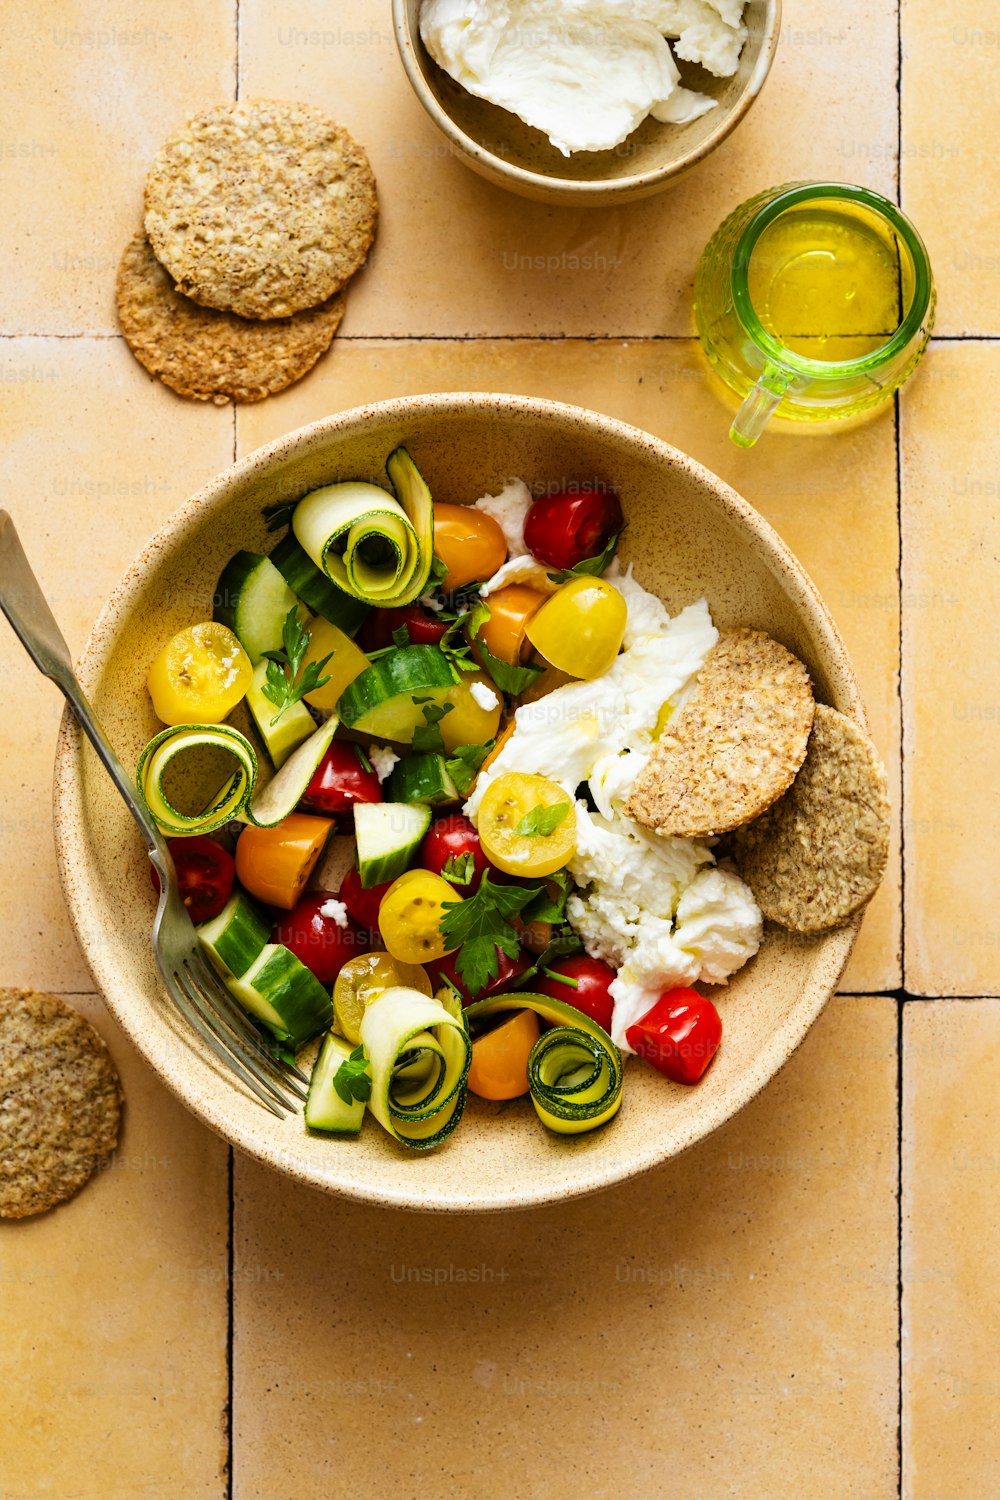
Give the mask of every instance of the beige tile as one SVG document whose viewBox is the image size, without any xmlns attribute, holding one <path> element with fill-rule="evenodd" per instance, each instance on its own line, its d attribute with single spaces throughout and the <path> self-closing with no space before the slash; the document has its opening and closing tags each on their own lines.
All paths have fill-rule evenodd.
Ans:
<svg viewBox="0 0 1000 1500">
<path fill-rule="evenodd" d="M 1000 124 L 1000 92 L 996 86 L 1000 46 L 996 9 L 967 0 L 952 0 L 943 6 L 932 0 L 905 0 L 901 7 L 903 52 L 901 201 L 926 239 L 939 290 L 937 332 L 1000 334 L 1000 201 L 995 143 Z"/>
<path fill-rule="evenodd" d="M 637 334 L 690 332 L 691 285 L 698 256 L 720 219 L 737 203 L 768 185 L 803 178 L 844 178 L 892 192 L 896 147 L 896 9 L 893 0 L 877 0 L 832 14 L 820 0 L 785 0 L 782 37 L 772 74 L 753 110 L 731 138 L 687 179 L 654 200 L 613 209 L 556 208 L 533 203 L 486 183 L 446 152 L 409 88 L 396 52 L 387 2 L 376 10 L 368 0 L 340 0 L 334 13 L 324 0 L 245 0 L 241 5 L 242 95 L 302 97 L 328 109 L 353 131 L 370 152 L 379 184 L 383 218 L 372 262 L 352 294 L 344 328 L 349 334 Z"/>
<path fill-rule="evenodd" d="M 2 154 L 4 275 L 0 283 L 0 330 L 22 333 L 115 331 L 113 280 L 122 249 L 141 222 L 143 184 L 151 159 L 165 138 L 197 110 L 232 98 L 235 86 L 235 3 L 227 0 L 208 5 L 182 0 L 167 7 L 152 0 L 42 0 L 36 5 L 6 7 L 3 26 L 4 124 Z"/>
<path fill-rule="evenodd" d="M 92 1019 L 107 1039 L 122 1077 L 126 1099 L 121 1146 L 109 1166 L 68 1203 L 44 1216 L 0 1225 L 0 1378 L 5 1392 L 4 1439 L 0 1446 L 0 1493 L 14 1500 L 133 1499 L 137 1496 L 222 1500 L 225 1493 L 225 1443 L 228 1201 L 226 1148 L 167 1094 L 110 1019 L 96 996 L 75 996 L 72 1001 Z"/>
<path fill-rule="evenodd" d="M 812 1495 L 820 1472 L 825 1495 L 866 1500 L 896 1493 L 896 1010 L 890 1000 L 835 999 L 792 1062 L 758 1100 L 708 1142 L 634 1183 L 563 1206 L 500 1217 L 437 1218 L 376 1211 L 303 1191 L 240 1158 L 236 1180 L 234 1414 L 239 1434 L 234 1491 L 243 1500 L 290 1494 L 315 1500 L 347 1472 L 357 1493 L 573 1497 L 691 1500 L 756 1500 L 765 1495 Z"/>
<path fill-rule="evenodd" d="M 935 348 L 926 379 L 918 379 L 905 394 L 902 410 L 904 557 L 904 679 L 906 771 L 907 987 L 918 993 L 975 995 L 1000 991 L 1000 922 L 995 890 L 1000 870 L 1000 809 L 995 792 L 1000 766 L 1000 713 L 992 623 L 1000 610 L 1000 583 L 996 563 L 996 538 L 1000 515 L 1000 444 L 990 395 L 1000 377 L 1000 346 L 967 342 Z"/>
<path fill-rule="evenodd" d="M 967 1002 L 913 1002 L 905 1007 L 903 1121 L 903 1328 L 904 1500 L 981 1500 L 996 1493 L 1000 1461 L 1000 1313 L 993 1293 L 1000 1246 L 1000 1112 L 996 1084 L 1000 1060 L 1000 1001 L 974 999 Z"/>
<path fill-rule="evenodd" d="M 889 769 L 894 805 L 898 810 L 899 768 L 897 521 L 894 432 L 891 412 L 851 431 L 805 436 L 768 434 L 753 452 L 740 452 L 727 440 L 728 412 L 708 379 L 694 341 L 501 341 L 340 341 L 306 381 L 276 399 L 239 411 L 238 428 L 241 452 L 337 409 L 400 394 L 453 389 L 494 389 L 548 396 L 593 407 L 655 432 L 706 463 L 741 490 L 776 526 L 820 586 L 853 654 L 869 706 L 874 734 Z M 895 987 L 900 983 L 899 840 L 896 834 L 889 878 L 873 903 L 843 984 L 857 992 Z"/>
<path fill-rule="evenodd" d="M 113 584 L 152 531 L 181 501 L 232 458 L 232 413 L 181 401 L 142 371 L 118 339 L 79 339 L 9 339 L 0 341 L 0 502 L 12 513 L 26 550 L 73 652 L 77 652 Z M 0 911 L 0 981 L 66 991 L 93 986 L 70 930 L 56 874 L 51 827 L 51 780 L 56 731 L 63 702 L 56 688 L 38 674 L 5 622 L 0 619 L 0 677 L 6 709 L 0 722 L 0 750 L 7 773 L 0 817 Z"/>
</svg>

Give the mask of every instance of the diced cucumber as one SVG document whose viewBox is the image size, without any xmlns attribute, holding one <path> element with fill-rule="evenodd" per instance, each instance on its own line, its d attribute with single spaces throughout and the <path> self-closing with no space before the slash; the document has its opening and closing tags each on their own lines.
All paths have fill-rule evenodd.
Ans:
<svg viewBox="0 0 1000 1500">
<path fill-rule="evenodd" d="M 296 1048 L 330 1026 L 333 1019 L 332 997 L 319 981 L 287 947 L 275 944 L 267 944 L 243 976 L 229 980 L 226 986 L 245 1009 L 268 1027 L 279 1040 L 287 1040 Z"/>
<path fill-rule="evenodd" d="M 290 529 L 270 555 L 270 559 L 291 590 L 314 611 L 353 638 L 370 611 L 370 606 L 337 587 L 315 564 Z"/>
<path fill-rule="evenodd" d="M 251 685 L 246 696 L 246 703 L 266 750 L 276 769 L 281 767 L 296 748 L 314 733 L 317 726 L 304 702 L 300 700 L 285 708 L 276 723 L 271 723 L 277 712 L 276 706 L 263 695 L 268 663 L 262 659 L 254 669 Z"/>
<path fill-rule="evenodd" d="M 430 825 L 432 812 L 426 805 L 395 802 L 357 804 L 354 810 L 358 863 L 362 887 L 368 888 L 394 880 L 410 866 Z"/>
<path fill-rule="evenodd" d="M 394 767 L 385 784 L 385 794 L 391 801 L 403 803 L 422 803 L 432 807 L 442 806 L 460 801 L 460 794 L 448 771 L 444 757 L 436 753 L 414 754 L 399 761 Z"/>
<path fill-rule="evenodd" d="M 312 1071 L 304 1112 L 305 1122 L 308 1128 L 340 1135 L 356 1135 L 360 1131 L 366 1106 L 365 1101 L 358 1098 L 346 1104 L 333 1087 L 333 1080 L 343 1063 L 349 1059 L 354 1048 L 351 1043 L 331 1031 L 324 1039 Z"/>
<path fill-rule="evenodd" d="M 427 724 L 424 708 L 429 704 L 440 706 L 460 680 L 458 673 L 438 646 L 414 645 L 392 649 L 359 674 L 346 688 L 337 703 L 337 712 L 344 726 L 377 737 L 411 744 L 415 728 Z"/>
<path fill-rule="evenodd" d="M 304 624 L 309 614 L 269 558 L 249 551 L 239 551 L 228 563 L 219 578 L 213 600 L 213 619 L 224 624 L 234 632 L 255 666 L 266 652 L 282 648 L 284 623 L 290 609 L 298 607 Z"/>
<path fill-rule="evenodd" d="M 272 923 L 266 913 L 244 893 L 237 891 L 218 916 L 197 926 L 199 938 L 209 957 L 224 979 L 241 978 L 259 957 L 269 939 Z"/>
</svg>

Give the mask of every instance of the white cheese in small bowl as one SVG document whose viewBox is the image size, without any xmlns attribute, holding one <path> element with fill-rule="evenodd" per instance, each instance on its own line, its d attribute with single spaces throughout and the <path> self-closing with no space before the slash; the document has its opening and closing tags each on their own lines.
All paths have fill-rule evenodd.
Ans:
<svg viewBox="0 0 1000 1500">
<path fill-rule="evenodd" d="M 668 123 L 686 123 L 716 107 L 713 98 L 682 86 L 675 56 L 700 64 L 710 73 L 723 78 L 735 74 L 747 32 L 742 20 L 744 0 L 422 0 L 419 33 L 432 59 L 468 91 L 508 110 L 545 133 L 561 153 L 614 149 L 649 115 Z"/>
</svg>

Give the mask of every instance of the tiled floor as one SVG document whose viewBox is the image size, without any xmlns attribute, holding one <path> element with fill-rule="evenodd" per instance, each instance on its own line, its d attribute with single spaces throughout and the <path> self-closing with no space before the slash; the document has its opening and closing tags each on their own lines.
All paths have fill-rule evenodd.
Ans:
<svg viewBox="0 0 1000 1500">
<path fill-rule="evenodd" d="M 490 388 L 543 394 L 604 409 L 668 438 L 728 478 L 777 526 L 820 585 L 852 649 L 892 781 L 897 820 L 890 874 L 869 915 L 839 997 L 779 1078 L 727 1128 L 679 1161 L 598 1199 L 497 1220 L 440 1221 L 371 1211 L 297 1189 L 230 1153 L 167 1096 L 103 1012 L 64 917 L 51 850 L 48 792 L 58 701 L 0 629 L 6 795 L 0 813 L 0 980 L 73 994 L 107 1035 L 126 1082 L 126 1132 L 116 1164 L 70 1206 L 38 1222 L 0 1226 L 0 1370 L 8 1395 L 0 1460 L 0 1500 L 311 1499 L 332 1495 L 747 1500 L 984 1500 L 1000 1491 L 1000 1322 L 992 1289 L 1000 1243 L 998 1110 L 1000 931 L 996 911 L 1000 702 L 995 673 L 1000 355 L 997 33 L 982 7 L 885 0 L 831 10 L 816 0 L 787 0 L 774 75 L 745 124 L 699 171 L 661 199 L 612 211 L 562 212 L 505 196 L 443 154 L 403 83 L 384 0 L 183 0 L 174 6 L 46 0 L 4 17 L 0 333 L 0 490 L 75 650 L 115 577 L 172 507 L 236 454 L 330 410 L 405 391 Z M 118 252 L 138 221 L 144 167 L 167 131 L 194 109 L 232 96 L 242 93 L 312 99 L 348 124 L 371 150 L 383 205 L 378 247 L 354 290 L 338 344 L 301 386 L 240 414 L 183 403 L 143 374 L 116 336 L 112 290 Z M 808 438 L 770 434 L 754 453 L 737 453 L 690 334 L 690 286 L 698 250 L 726 209 L 772 181 L 841 176 L 899 195 L 928 237 L 939 285 L 938 339 L 898 408 L 853 431 Z"/>
</svg>

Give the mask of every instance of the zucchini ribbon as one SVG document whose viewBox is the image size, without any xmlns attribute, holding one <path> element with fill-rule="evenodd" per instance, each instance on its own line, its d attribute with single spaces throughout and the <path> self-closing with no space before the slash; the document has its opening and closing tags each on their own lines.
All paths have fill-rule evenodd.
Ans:
<svg viewBox="0 0 1000 1500">
<path fill-rule="evenodd" d="M 406 986 L 389 988 L 366 1008 L 360 1024 L 361 1041 L 370 1063 L 372 1086 L 369 1109 L 398 1142 L 416 1149 L 429 1149 L 441 1143 L 457 1126 L 464 1108 L 468 1073 L 471 1062 L 471 1045 L 464 1020 L 449 1013 L 440 1002 Z"/>
</svg>

